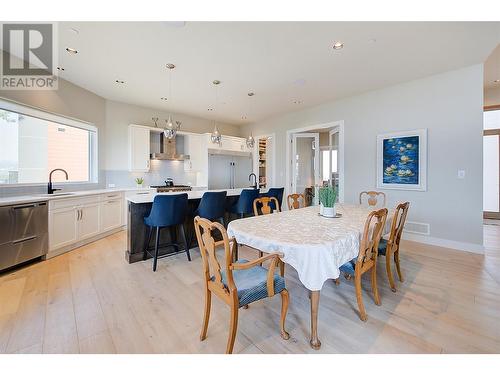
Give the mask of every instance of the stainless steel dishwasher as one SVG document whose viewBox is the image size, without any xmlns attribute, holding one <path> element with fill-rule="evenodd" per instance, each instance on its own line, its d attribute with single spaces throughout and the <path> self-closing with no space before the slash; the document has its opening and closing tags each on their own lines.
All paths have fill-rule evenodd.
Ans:
<svg viewBox="0 0 500 375">
<path fill-rule="evenodd" d="M 0 207 L 0 271 L 10 267 L 47 254 L 48 248 L 48 208 L 47 202 L 35 202 L 22 204 Z"/>
</svg>

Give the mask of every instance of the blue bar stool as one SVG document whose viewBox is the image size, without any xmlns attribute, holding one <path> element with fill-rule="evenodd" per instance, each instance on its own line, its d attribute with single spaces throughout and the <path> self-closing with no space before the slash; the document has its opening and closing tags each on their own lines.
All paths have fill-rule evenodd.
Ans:
<svg viewBox="0 0 500 375">
<path fill-rule="evenodd" d="M 219 192 L 205 192 L 202 197 L 201 201 L 197 209 L 194 213 L 194 216 L 199 216 L 206 219 L 212 221 L 216 220 L 220 222 L 224 225 L 224 221 L 226 201 L 227 191 L 223 191 Z"/>
<path fill-rule="evenodd" d="M 242 218 L 247 214 L 253 214 L 253 203 L 255 199 L 259 197 L 259 189 L 243 189 L 239 197 L 237 202 L 230 208 L 230 212 L 238 215 Z"/>
<path fill-rule="evenodd" d="M 284 187 L 280 188 L 270 188 L 267 193 L 262 193 L 261 196 L 266 197 L 273 197 L 277 199 L 279 203 L 279 210 L 281 213 L 282 209 L 282 203 L 284 192 Z M 277 209 L 274 206 L 274 202 L 270 202 L 270 206 L 273 210 Z"/>
<path fill-rule="evenodd" d="M 152 208 L 149 216 L 144 218 L 144 223 L 148 228 L 147 241 L 145 245 L 143 259 L 147 259 L 147 254 L 153 256 L 153 271 L 156 271 L 158 258 L 173 255 L 179 252 L 179 244 L 175 243 L 171 243 L 164 245 L 165 247 L 172 246 L 178 250 L 176 253 L 170 253 L 159 257 L 159 249 L 160 229 L 170 227 L 172 242 L 175 237 L 175 229 L 179 227 L 181 236 L 184 243 L 184 247 L 189 261 L 191 261 L 189 249 L 186 239 L 184 224 L 188 208 L 188 194 L 183 194 L 169 195 L 156 195 L 154 199 Z M 149 246 L 154 228 L 156 228 L 156 232 L 155 249 L 154 254 L 148 253 Z"/>
</svg>

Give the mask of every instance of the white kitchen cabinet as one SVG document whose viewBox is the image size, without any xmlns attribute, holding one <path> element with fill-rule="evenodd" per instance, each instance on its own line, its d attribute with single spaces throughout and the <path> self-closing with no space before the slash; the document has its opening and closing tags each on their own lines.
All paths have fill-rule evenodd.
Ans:
<svg viewBox="0 0 500 375">
<path fill-rule="evenodd" d="M 101 232 L 105 232 L 110 230 L 115 229 L 123 225 L 122 221 L 123 219 L 123 199 L 120 197 L 119 199 L 115 199 L 107 200 L 101 202 Z"/>
<path fill-rule="evenodd" d="M 82 240 L 96 236 L 100 233 L 100 207 L 98 203 L 90 204 L 77 208 L 77 216 L 78 236 L 78 240 Z"/>
<path fill-rule="evenodd" d="M 184 153 L 190 156 L 190 159 L 184 162 L 184 170 L 189 171 L 198 172 L 203 171 L 208 160 L 208 152 L 206 144 L 206 136 L 199 134 L 186 134 L 184 137 Z"/>
<path fill-rule="evenodd" d="M 78 215 L 77 210 L 73 207 L 68 207 L 50 211 L 49 212 L 49 247 L 51 251 L 76 242 L 78 238 L 78 232 L 77 221 Z"/>
<path fill-rule="evenodd" d="M 229 136 L 222 136 L 221 147 L 222 149 L 230 151 L 236 151 L 243 152 L 247 151 L 245 148 L 245 140 L 246 139 L 237 137 Z"/>
<path fill-rule="evenodd" d="M 123 198 L 124 194 L 121 192 L 112 192 L 104 194 L 98 194 L 80 197 L 63 198 L 49 201 L 49 250 L 48 257 L 54 256 L 88 242 L 102 234 L 115 229 L 120 228 L 123 224 Z"/>
<path fill-rule="evenodd" d="M 129 171 L 134 172 L 148 172 L 150 168 L 150 130 L 145 127 L 131 125 L 129 128 Z"/>
</svg>

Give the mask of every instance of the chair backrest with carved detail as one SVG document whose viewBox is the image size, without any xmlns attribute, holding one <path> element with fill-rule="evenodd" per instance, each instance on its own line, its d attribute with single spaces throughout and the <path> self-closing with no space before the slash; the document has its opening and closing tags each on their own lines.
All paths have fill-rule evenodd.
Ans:
<svg viewBox="0 0 500 375">
<path fill-rule="evenodd" d="M 253 203 L 254 215 L 256 216 L 269 214 L 273 213 L 273 209 L 270 204 L 273 201 L 276 212 L 279 212 L 279 203 L 277 198 L 273 197 L 261 197 L 256 199 L 255 199 Z"/>
<path fill-rule="evenodd" d="M 363 204 L 363 198 L 366 194 L 367 198 L 367 202 L 369 206 L 375 206 L 379 203 L 379 199 L 383 199 L 382 206 L 383 207 L 385 207 L 386 203 L 386 197 L 385 193 L 381 192 L 373 191 L 364 191 L 359 194 L 359 204 Z"/>
<path fill-rule="evenodd" d="M 376 261 L 379 243 L 383 233 L 388 213 L 388 209 L 384 208 L 379 210 L 370 212 L 366 220 L 360 244 L 360 248 L 355 270 L 361 274 L 368 268 L 370 268 Z"/>
<path fill-rule="evenodd" d="M 194 224 L 198 243 L 202 259 L 205 279 L 206 283 L 211 285 L 211 289 L 216 289 L 226 295 L 228 295 L 236 290 L 231 268 L 230 268 L 233 258 L 231 244 L 224 226 L 217 222 L 212 222 L 197 215 L 194 219 Z M 225 263 L 226 283 L 228 288 L 225 287 L 222 281 L 221 266 L 217 258 L 216 249 L 219 245 L 223 245 L 225 252 Z M 219 232 L 222 236 L 222 241 L 216 241 L 214 237 L 214 232 Z"/>
<path fill-rule="evenodd" d="M 303 194 L 298 194 L 294 193 L 296 194 L 291 194 L 287 196 L 287 202 L 289 211 L 290 210 L 297 209 L 303 207 L 305 207 L 305 199 Z"/>
<path fill-rule="evenodd" d="M 409 202 L 405 202 L 397 205 L 392 222 L 391 226 L 391 230 L 389 238 L 389 242 L 394 245 L 399 246 L 402 234 L 403 229 L 405 224 L 408 211 L 410 203 Z"/>
</svg>

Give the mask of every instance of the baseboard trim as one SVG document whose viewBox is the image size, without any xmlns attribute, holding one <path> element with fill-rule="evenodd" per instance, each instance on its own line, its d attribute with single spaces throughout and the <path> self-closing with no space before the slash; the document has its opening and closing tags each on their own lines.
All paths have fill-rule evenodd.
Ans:
<svg viewBox="0 0 500 375">
<path fill-rule="evenodd" d="M 406 240 L 422 243 L 430 245 L 468 252 L 478 254 L 484 254 L 485 250 L 483 245 L 476 244 L 445 239 L 411 233 L 403 233 L 403 239 Z"/>
</svg>

